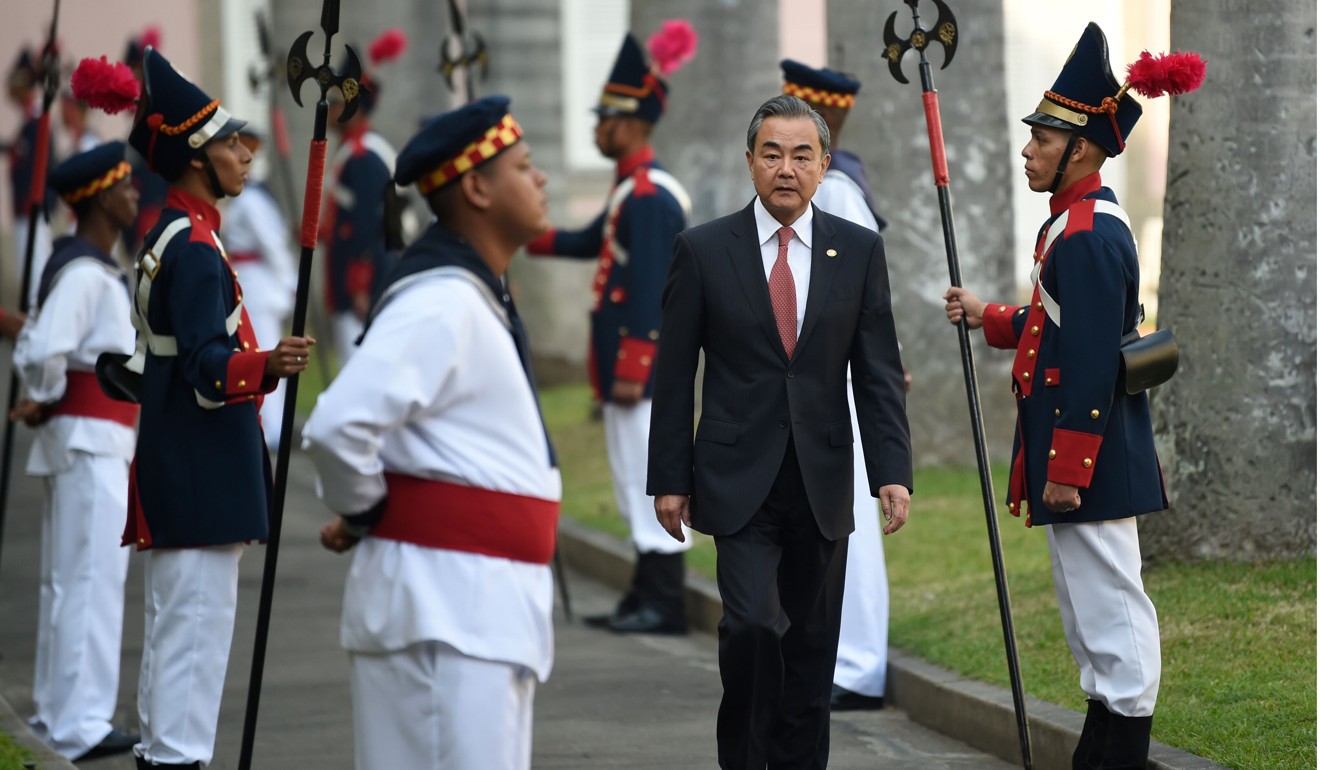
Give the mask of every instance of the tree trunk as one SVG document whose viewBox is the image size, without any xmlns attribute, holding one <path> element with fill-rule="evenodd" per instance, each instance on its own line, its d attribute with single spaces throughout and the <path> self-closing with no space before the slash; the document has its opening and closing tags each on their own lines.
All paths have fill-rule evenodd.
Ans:
<svg viewBox="0 0 1320 770">
<path fill-rule="evenodd" d="M 1181 348 L 1181 367 L 1174 379 L 1154 392 L 1152 400 L 1172 511 L 1143 519 L 1142 545 L 1147 557 L 1181 559 L 1209 558 L 1254 559 L 1314 554 L 1316 542 L 1316 56 L 1314 0 L 1261 0 L 1245 13 L 1238 2 L 1172 0 L 1171 49 L 1198 51 L 1208 62 L 1205 85 L 1197 92 L 1172 98 L 1159 325 L 1173 330 Z"/>
</svg>

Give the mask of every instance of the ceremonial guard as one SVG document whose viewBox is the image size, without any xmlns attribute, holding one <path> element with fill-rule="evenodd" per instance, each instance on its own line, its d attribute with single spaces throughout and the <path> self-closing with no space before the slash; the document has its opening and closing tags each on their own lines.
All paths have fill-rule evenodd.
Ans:
<svg viewBox="0 0 1320 770">
<path fill-rule="evenodd" d="M 20 272 L 27 247 L 28 235 L 30 197 L 40 114 L 40 84 L 43 77 L 40 57 L 26 46 L 20 52 L 8 76 L 7 93 L 9 100 L 20 112 L 20 130 L 8 147 L 12 212 L 14 217 L 14 243 Z M 32 279 L 28 298 L 30 304 L 36 293 L 37 281 L 51 252 L 50 233 L 48 215 L 54 204 L 54 191 L 47 189 L 46 199 L 43 203 L 43 213 L 37 219 L 37 231 L 32 263 Z M 54 151 L 51 145 L 47 168 L 53 166 Z"/>
<path fill-rule="evenodd" d="M 602 403 L 607 449 L 617 504 L 630 530 L 637 557 L 630 589 L 611 613 L 587 618 L 587 624 L 625 633 L 687 633 L 684 593 L 684 553 L 692 544 L 672 539 L 656 520 L 652 498 L 646 494 L 647 450 L 654 379 L 652 369 L 659 338 L 662 294 L 674 237 L 686 227 L 691 205 L 685 189 L 656 160 L 649 139 L 665 108 L 669 88 L 663 77 L 681 66 L 695 52 L 696 34 L 686 22 L 670 22 L 647 43 L 656 59 L 652 65 L 635 37 L 628 33 L 600 97 L 594 141 L 603 155 L 616 161 L 616 181 L 605 210 L 582 231 L 551 230 L 528 245 L 529 254 L 596 259 L 588 366 L 595 398 Z"/>
<path fill-rule="evenodd" d="M 1087 716 L 1073 760 L 1073 768 L 1144 768 L 1162 668 L 1156 610 L 1143 588 L 1136 516 L 1168 508 L 1146 395 L 1127 386 L 1120 365 L 1120 342 L 1141 323 L 1139 264 L 1129 221 L 1110 189 L 1102 185 L 1099 170 L 1106 159 L 1120 154 L 1142 111 L 1128 88 L 1147 96 L 1189 91 L 1200 85 L 1205 65 L 1195 53 L 1156 59 L 1147 54 L 1129 69 L 1129 82 L 1121 87 L 1110 71 L 1107 42 L 1099 26 L 1090 24 L 1035 112 L 1023 119 L 1032 135 L 1022 152 L 1030 190 L 1050 194 L 1050 216 L 1039 231 L 1035 252 L 1034 287 L 1028 306 L 982 302 L 961 287 L 946 293 L 948 318 L 982 330 L 990 346 L 1015 350 L 1011 384 L 1017 397 L 1018 421 L 1010 472 L 1008 506 L 1029 525 L 1046 525 L 1054 578 L 1066 638 L 1080 669 L 1080 684 L 1087 697 Z"/>
<path fill-rule="evenodd" d="M 293 309 L 297 277 L 297 268 L 289 243 L 289 227 L 265 180 L 263 157 L 258 156 L 264 144 L 262 135 L 249 124 L 239 129 L 239 140 L 255 158 L 243 194 L 230 202 L 226 211 L 224 237 L 230 263 L 238 274 L 244 289 L 243 303 L 249 314 L 258 343 L 263 347 L 271 347 L 282 338 L 285 322 Z M 286 384 L 281 382 L 274 391 L 266 395 L 260 413 L 267 446 L 273 450 L 279 445 L 284 398 Z"/>
<path fill-rule="evenodd" d="M 258 417 L 259 400 L 284 376 L 303 370 L 310 339 L 288 337 L 271 350 L 260 348 L 243 304 L 243 293 L 217 234 L 221 224 L 216 202 L 242 192 L 252 154 L 237 140 L 241 122 L 177 71 L 164 57 L 148 46 L 144 54 L 143 91 L 129 139 L 153 170 L 170 182 L 167 201 L 158 223 L 149 232 L 135 268 L 132 318 L 138 333 L 135 355 L 123 369 L 140 374 L 141 423 L 130 479 L 125 543 L 145 552 L 145 633 L 138 697 L 141 740 L 135 748 L 138 767 L 199 767 L 211 763 L 237 602 L 238 565 L 244 544 L 266 538 L 271 472 Z M 85 59 L 74 76 L 75 95 L 108 110 L 126 108 L 123 87 L 135 84 L 126 68 Z M 101 86 L 95 93 L 79 93 L 79 84 Z"/>
<path fill-rule="evenodd" d="M 137 199 L 123 142 L 110 142 L 70 158 L 50 172 L 49 183 L 77 216 L 76 234 L 60 238 L 39 282 L 37 301 L 17 341 L 13 358 L 25 392 L 11 416 L 37 428 L 26 472 L 44 480 L 48 499 L 42 518 L 41 591 L 33 696 L 36 713 L 29 722 L 35 734 L 61 755 L 74 761 L 130 751 L 139 738 L 111 726 L 118 690 L 127 552 L 118 545 L 127 503 L 129 463 L 133 454 L 138 406 L 108 399 L 98 387 L 93 368 L 100 353 L 131 353 L 134 343 L 127 278 L 111 254 L 122 227 L 135 220 Z"/>
<path fill-rule="evenodd" d="M 347 122 L 338 122 L 344 106 L 342 99 L 331 100 L 328 125 L 340 135 L 340 145 L 333 159 L 333 180 L 320 239 L 326 246 L 325 302 L 332 322 L 336 356 L 341 367 L 352 356 L 372 299 L 381 289 L 394 255 L 386 250 L 384 205 L 386 185 L 391 183 L 396 153 L 387 141 L 371 129 L 371 116 L 384 88 L 377 72 L 379 66 L 397 58 L 406 48 L 407 40 L 402 30 L 392 29 L 384 31 L 367 49 L 372 68 L 362 78 L 356 111 Z"/>
<path fill-rule="evenodd" d="M 553 654 L 551 574 L 562 482 L 539 410 L 525 329 L 502 279 L 516 250 L 548 228 L 544 174 L 535 166 L 505 97 L 491 96 L 430 120 L 399 155 L 395 178 L 400 184 L 416 184 L 437 219 L 404 253 L 373 309 L 361 347 L 318 401 L 304 429 L 304 445 L 318 469 L 323 500 L 340 515 L 322 531 L 322 543 L 334 552 L 356 547 L 345 590 L 341 640 L 350 656 L 357 769 L 400 768 L 519 770 L 530 767 L 534 688 L 549 675 Z"/>
<path fill-rule="evenodd" d="M 886 678 L 889 608 L 888 584 L 879 521 L 879 510 L 867 487 L 864 456 L 860 444 L 854 444 L 853 509 L 855 528 L 849 540 L 841 625 L 831 701 L 831 711 L 882 709 Z M 837 146 L 838 138 L 862 84 L 853 76 L 825 68 L 813 68 L 788 58 L 780 63 L 784 80 L 783 91 L 809 103 L 823 117 L 831 135 L 830 165 L 812 200 L 822 209 L 880 234 L 887 224 L 877 213 L 864 167 L 858 155 Z M 849 372 L 848 397 L 854 435 L 861 435 Z"/>
</svg>

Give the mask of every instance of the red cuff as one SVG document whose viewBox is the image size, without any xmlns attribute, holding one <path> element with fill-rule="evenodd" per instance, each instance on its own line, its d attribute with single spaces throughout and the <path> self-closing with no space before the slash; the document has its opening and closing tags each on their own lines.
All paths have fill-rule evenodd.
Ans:
<svg viewBox="0 0 1320 770">
<path fill-rule="evenodd" d="M 269 351 L 253 352 L 235 352 L 229 359 L 227 370 L 224 394 L 227 400 L 257 395 L 266 391 L 263 384 Z"/>
<path fill-rule="evenodd" d="M 1103 439 L 1102 435 L 1068 430 L 1056 428 L 1053 433 L 1052 444 L 1049 454 L 1047 477 L 1049 481 L 1084 488 L 1089 487 L 1094 471 L 1094 465 Z"/>
<path fill-rule="evenodd" d="M 554 254 L 556 229 L 552 228 L 535 238 L 526 245 L 526 249 L 529 255 L 547 255 Z"/>
<path fill-rule="evenodd" d="M 983 330 L 986 341 L 991 347 L 1003 349 L 1015 349 L 1018 344 L 1018 338 L 1013 325 L 1013 318 L 1019 308 L 1017 306 L 991 303 L 986 305 L 983 315 Z"/>
<path fill-rule="evenodd" d="M 628 337 L 621 340 L 614 373 L 616 379 L 643 383 L 649 382 L 654 361 L 657 343 L 650 340 Z"/>
<path fill-rule="evenodd" d="M 349 263 L 345 276 L 346 290 L 349 294 L 370 294 L 374 275 L 374 267 L 370 261 L 360 260 Z"/>
</svg>

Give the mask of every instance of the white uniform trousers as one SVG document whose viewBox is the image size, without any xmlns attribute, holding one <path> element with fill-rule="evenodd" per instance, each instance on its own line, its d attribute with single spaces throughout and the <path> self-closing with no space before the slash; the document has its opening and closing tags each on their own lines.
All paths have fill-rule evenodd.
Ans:
<svg viewBox="0 0 1320 770">
<path fill-rule="evenodd" d="M 420 642 L 397 652 L 381 654 L 350 653 L 352 697 L 354 708 L 355 764 L 357 770 L 386 770 L 394 768 L 417 770 L 528 770 L 531 766 L 533 699 L 537 677 L 527 668 L 519 665 L 470 657 L 439 641 Z"/>
<path fill-rule="evenodd" d="M 646 494 L 649 433 L 652 403 L 651 399 L 644 399 L 637 404 L 628 406 L 604 403 L 603 412 L 607 452 L 617 504 L 622 516 L 629 526 L 633 542 L 639 552 L 670 554 L 684 552 L 691 547 L 693 537 L 685 526 L 685 541 L 680 543 L 670 536 L 658 522 L 654 506 L 654 498 Z"/>
<path fill-rule="evenodd" d="M 36 240 L 34 247 L 31 278 L 29 286 L 28 307 L 34 306 L 44 268 L 52 252 L 52 243 L 49 222 L 38 216 Z M 15 245 L 15 268 L 14 279 L 17 286 L 22 286 L 24 262 L 26 257 L 29 219 L 25 208 L 24 213 L 15 219 L 13 231 L 13 241 Z"/>
<path fill-rule="evenodd" d="M 889 613 L 889 597 L 878 502 L 870 489 L 859 437 L 854 444 L 853 461 L 853 511 L 855 530 L 849 537 L 839 642 L 833 683 L 850 691 L 872 697 L 883 697 L 886 681 Z M 848 395 L 855 438 L 860 436 L 851 386 Z"/>
<path fill-rule="evenodd" d="M 348 360 L 357 350 L 356 340 L 362 335 L 364 328 L 363 322 L 351 311 L 339 311 L 334 314 L 333 319 L 335 351 L 339 368 L 342 369 Z"/>
<path fill-rule="evenodd" d="M 286 387 L 286 379 L 281 377 L 275 390 L 265 395 L 260 413 L 261 422 L 267 446 L 273 451 L 278 447 L 282 425 L 282 420 Z M 249 317 L 261 350 L 273 350 L 283 336 L 283 319 L 277 314 L 253 308 L 248 308 Z"/>
<path fill-rule="evenodd" d="M 145 555 L 145 633 L 138 697 L 141 741 L 134 749 L 136 755 L 158 764 L 210 763 L 213 756 L 222 693 L 232 639 L 237 601 L 238 567 L 243 548 L 240 543 L 197 548 L 149 550 Z"/>
<path fill-rule="evenodd" d="M 125 583 L 129 553 L 119 545 L 127 502 L 128 462 L 123 459 L 72 450 L 69 470 L 45 478 L 49 501 L 42 519 L 40 602 L 33 696 L 36 711 L 29 724 L 40 739 L 66 758 L 78 757 L 100 742 L 110 732 L 118 691 Z"/>
<path fill-rule="evenodd" d="M 1066 638 L 1080 669 L 1080 686 L 1089 698 L 1100 701 L 1111 713 L 1129 717 L 1152 716 L 1162 670 L 1158 623 L 1154 605 L 1144 591 L 1136 518 L 1086 523 L 1048 525 L 1047 530 L 1055 586 Z"/>
</svg>

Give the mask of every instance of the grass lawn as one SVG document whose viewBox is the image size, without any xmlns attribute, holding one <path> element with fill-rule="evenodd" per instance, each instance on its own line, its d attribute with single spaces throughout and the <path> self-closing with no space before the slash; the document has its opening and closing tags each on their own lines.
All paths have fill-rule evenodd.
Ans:
<svg viewBox="0 0 1320 770">
<path fill-rule="evenodd" d="M 0 730 L 0 770 L 22 770 L 24 763 L 32 758 L 30 754 L 7 734 Z"/>
<path fill-rule="evenodd" d="M 1154 727 L 1155 739 L 1241 770 L 1287 770 L 1316 767 L 1316 561 L 1312 559 L 1256 564 L 1213 562 L 1159 565 L 1145 571 L 1145 583 L 1160 615 L 1163 656 L 1162 686 Z M 917 472 L 911 520 L 901 533 L 885 541 L 891 596 L 891 644 L 963 675 L 1007 687 L 1008 681 L 977 474 L 974 469 L 922 469 Z M 1024 528 L 1017 518 L 999 517 L 1026 693 L 1080 712 L 1085 708 L 1074 662 L 1064 640 L 1054 597 L 1044 530 Z M 593 527 L 625 538 L 627 529 L 616 512 L 600 423 L 592 421 L 589 391 L 584 385 L 545 389 L 541 394 L 546 420 L 557 446 L 564 477 L 564 514 Z M 690 569 L 714 578 L 715 551 L 710 539 L 700 535 L 688 561 Z M 1000 496 L 1007 473 L 1002 467 L 994 474 Z"/>
</svg>

